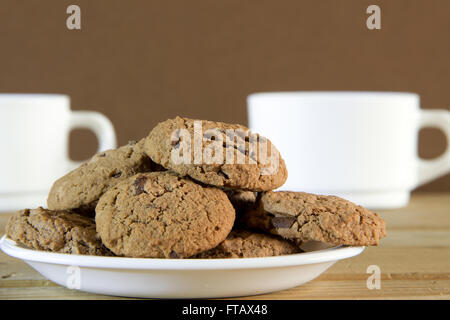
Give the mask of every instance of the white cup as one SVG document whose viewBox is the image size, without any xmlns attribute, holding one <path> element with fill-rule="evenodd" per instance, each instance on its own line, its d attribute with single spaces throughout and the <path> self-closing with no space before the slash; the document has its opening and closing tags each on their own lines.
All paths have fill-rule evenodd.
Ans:
<svg viewBox="0 0 450 320">
<path fill-rule="evenodd" d="M 68 138 L 70 130 L 77 128 L 84 128 L 92 130 L 98 138 L 100 151 L 116 147 L 116 138 L 113 126 L 105 116 L 96 112 L 70 110 L 70 100 L 68 96 L 52 94 L 0 94 L 0 211 L 14 210 L 29 207 L 45 206 L 49 189 L 54 181 L 76 167 L 81 164 L 68 159 Z"/>
<path fill-rule="evenodd" d="M 288 178 L 281 190 L 303 191 L 321 194 L 334 194 L 370 208 L 378 209 L 402 207 L 408 203 L 411 190 L 440 176 L 444 175 L 450 171 L 450 147 L 438 158 L 425 160 L 418 158 L 418 134 L 420 129 L 426 127 L 441 128 L 450 143 L 450 112 L 443 110 L 420 110 L 420 97 L 413 93 L 389 92 L 274 92 L 252 94 L 247 98 L 249 125 L 251 130 L 266 136 L 276 145 L 285 161 L 288 169 Z"/>
</svg>

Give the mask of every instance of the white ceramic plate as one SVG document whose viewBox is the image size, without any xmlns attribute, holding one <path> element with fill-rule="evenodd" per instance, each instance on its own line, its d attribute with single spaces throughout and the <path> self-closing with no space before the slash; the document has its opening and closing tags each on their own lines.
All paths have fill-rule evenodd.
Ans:
<svg viewBox="0 0 450 320">
<path fill-rule="evenodd" d="M 309 244 L 308 252 L 283 256 L 256 258 L 228 259 L 158 259 L 90 256 L 55 253 L 28 249 L 3 236 L 0 241 L 0 247 L 6 254 L 23 260 L 45 277 L 62 286 L 93 293 L 129 297 L 164 298 L 210 298 L 255 295 L 287 289 L 301 285 L 317 277 L 339 260 L 355 256 L 363 251 L 365 247 L 336 247 L 320 250 L 310 251 L 319 248 L 321 244 Z"/>
</svg>

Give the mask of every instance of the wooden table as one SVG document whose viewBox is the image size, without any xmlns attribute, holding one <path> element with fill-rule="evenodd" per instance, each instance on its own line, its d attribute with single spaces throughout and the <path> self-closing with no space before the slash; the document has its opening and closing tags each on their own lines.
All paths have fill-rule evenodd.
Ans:
<svg viewBox="0 0 450 320">
<path fill-rule="evenodd" d="M 378 247 L 369 247 L 359 256 L 338 262 L 320 277 L 302 286 L 287 290 L 258 296 L 246 297 L 242 299 L 450 299 L 450 193 L 431 193 L 427 194 L 415 194 L 407 208 L 380 212 L 386 221 L 388 235 Z M 104 296 L 69 290 L 47 280 L 22 261 L 8 256 L 0 251 L 0 299 L 121 299 L 116 297 Z M 367 268 L 372 265 L 378 266 L 381 271 L 381 288 L 369 290 L 367 286 L 368 273 Z M 0 234 L 3 234 L 6 222 L 11 214 L 3 213 L 0 216 Z"/>
</svg>

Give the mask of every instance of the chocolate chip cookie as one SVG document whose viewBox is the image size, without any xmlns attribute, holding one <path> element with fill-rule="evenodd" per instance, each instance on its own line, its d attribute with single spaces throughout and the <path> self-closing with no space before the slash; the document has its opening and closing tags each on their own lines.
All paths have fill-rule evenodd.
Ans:
<svg viewBox="0 0 450 320">
<path fill-rule="evenodd" d="M 240 258 L 263 257 L 284 255 L 298 253 L 302 252 L 299 247 L 292 242 L 276 236 L 243 230 L 233 230 L 225 240 L 216 247 L 208 251 L 199 254 L 193 257 L 194 258 L 208 259 L 213 258 Z"/>
<path fill-rule="evenodd" d="M 172 170 L 182 176 L 188 176 L 193 179 L 209 185 L 240 190 L 257 191 L 266 191 L 275 189 L 281 186 L 287 179 L 287 170 L 284 162 L 275 146 L 267 139 L 257 134 L 251 133 L 248 128 L 241 125 L 210 121 L 198 120 L 177 117 L 160 123 L 150 132 L 144 147 L 147 154 L 157 163 L 168 169 Z"/>
<path fill-rule="evenodd" d="M 97 231 L 106 247 L 118 255 L 130 257 L 171 258 L 186 258 L 215 247 L 227 237 L 233 225 L 235 217 L 235 211 L 223 190 L 211 187 L 203 187 L 191 180 L 182 178 L 171 172 L 154 172 L 138 174 L 114 186 L 101 197 L 96 208 L 96 215 Z"/>
<path fill-rule="evenodd" d="M 286 238 L 294 240 L 299 244 L 312 240 L 319 241 L 335 245 L 355 245 L 360 246 L 377 245 L 380 239 L 386 235 L 384 220 L 375 213 L 353 203 L 335 196 L 327 196 L 298 192 L 282 191 L 278 192 L 268 192 L 262 195 L 256 208 L 246 213 L 241 220 L 247 227 L 261 229 Z"/>
<path fill-rule="evenodd" d="M 93 213 L 98 200 L 103 193 L 111 187 L 137 173 L 158 170 L 157 165 L 147 156 L 143 150 L 144 139 L 138 142 L 132 142 L 117 149 L 105 151 L 97 154 L 89 161 L 57 180 L 53 185 L 49 194 L 47 201 L 48 208 L 54 210 L 75 210 L 80 213 L 88 214 Z"/>
<path fill-rule="evenodd" d="M 87 217 L 72 212 L 48 210 L 41 208 L 31 210 L 27 209 L 18 212 L 9 219 L 6 228 L 6 233 L 7 237 L 19 243 L 31 248 L 48 251 L 73 254 L 96 255 L 103 256 L 112 254 L 107 248 L 103 246 L 97 234 L 94 220 Z"/>
</svg>

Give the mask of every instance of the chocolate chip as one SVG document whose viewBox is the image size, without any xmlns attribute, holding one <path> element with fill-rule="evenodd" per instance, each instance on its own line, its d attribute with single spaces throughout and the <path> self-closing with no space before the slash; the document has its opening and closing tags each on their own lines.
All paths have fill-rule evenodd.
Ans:
<svg viewBox="0 0 450 320">
<path fill-rule="evenodd" d="M 203 134 L 203 138 L 207 140 L 208 141 L 215 141 L 216 139 L 215 133 L 214 132 L 210 133 L 212 132 L 206 132 Z"/>
<path fill-rule="evenodd" d="M 273 217 L 271 220 L 273 227 L 278 228 L 290 228 L 296 220 L 296 218 L 294 217 Z"/>
<path fill-rule="evenodd" d="M 174 251 L 171 251 L 169 255 L 171 259 L 172 258 L 175 259 L 179 258 L 178 254 Z"/>
<path fill-rule="evenodd" d="M 226 173 L 221 169 L 217 172 L 221 177 L 222 175 L 225 179 L 229 179 L 230 178 L 228 174 Z"/>
<path fill-rule="evenodd" d="M 143 193 L 147 193 L 144 188 L 145 184 L 147 180 L 147 177 L 143 176 L 141 176 L 134 181 L 134 185 L 136 189 L 135 190 L 135 194 L 136 196 L 141 194 Z"/>
<path fill-rule="evenodd" d="M 119 172 L 114 174 L 111 176 L 114 178 L 119 178 L 121 176 L 122 172 Z"/>
</svg>

